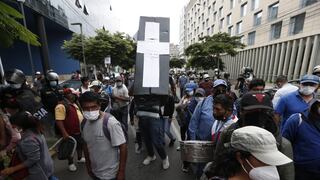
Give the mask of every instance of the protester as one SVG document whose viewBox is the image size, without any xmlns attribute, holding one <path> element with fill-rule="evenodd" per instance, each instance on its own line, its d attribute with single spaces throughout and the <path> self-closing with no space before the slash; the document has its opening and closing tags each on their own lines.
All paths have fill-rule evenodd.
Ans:
<svg viewBox="0 0 320 180">
<path fill-rule="evenodd" d="M 213 102 L 215 97 L 220 94 L 225 94 L 226 92 L 227 85 L 225 81 L 221 79 L 219 79 L 214 82 L 212 93 L 213 94 L 206 98 L 201 102 L 198 103 L 190 121 L 189 128 L 188 128 L 191 141 L 192 140 L 198 140 L 209 141 L 212 139 L 211 134 L 211 128 L 215 120 L 213 116 Z"/>
<path fill-rule="evenodd" d="M 28 180 L 47 180 L 52 178 L 54 170 L 53 167 L 53 163 L 47 146 L 46 141 L 42 133 L 41 125 L 39 120 L 33 116 L 28 112 L 23 111 L 17 113 L 10 118 L 10 121 L 12 125 L 21 130 L 22 135 L 21 139 L 18 143 L 15 151 L 17 156 L 22 162 L 11 167 L 5 169 L 1 171 L 1 175 L 4 176 L 12 175 L 21 170 L 26 169 L 28 173 L 27 173 L 25 178 Z"/>
<path fill-rule="evenodd" d="M 175 107 L 174 97 L 170 92 L 167 101 L 164 106 L 164 110 L 163 115 L 161 118 L 163 118 L 165 125 L 165 132 L 167 136 L 168 136 L 170 140 L 169 145 L 169 147 L 173 147 L 176 140 L 176 139 L 172 133 L 171 134 L 171 130 L 172 118 L 174 113 Z"/>
<path fill-rule="evenodd" d="M 84 163 L 85 159 L 82 155 L 83 149 L 82 151 L 83 142 L 80 131 L 80 124 L 83 119 L 83 116 L 77 104 L 77 97 L 75 93 L 71 89 L 67 88 L 68 89 L 64 89 L 64 96 L 65 98 L 61 101 L 59 101 L 59 102 L 55 109 L 55 115 L 56 123 L 59 129 L 62 136 L 65 140 L 69 138 L 69 136 L 73 137 L 77 142 L 77 154 L 78 158 L 77 159 L 79 163 Z M 77 169 L 76 165 L 74 163 L 74 157 L 69 157 L 68 160 L 68 170 L 72 172 L 76 171 Z"/>
<path fill-rule="evenodd" d="M 35 78 L 33 82 L 33 88 L 32 88 L 35 92 L 40 93 L 41 88 L 42 90 L 42 85 L 44 82 L 43 76 L 42 75 L 40 71 L 37 71 L 35 74 Z"/>
<path fill-rule="evenodd" d="M 289 140 L 292 144 L 293 148 L 294 161 L 295 167 L 295 180 L 305 180 L 303 179 L 313 180 L 320 179 L 320 155 L 319 151 L 320 145 L 320 101 L 316 100 L 315 102 L 310 105 L 308 116 L 306 116 L 302 113 L 297 113 L 290 116 L 283 128 L 283 136 Z"/>
<path fill-rule="evenodd" d="M 278 126 L 275 121 L 271 99 L 267 94 L 260 92 L 250 92 L 243 95 L 240 105 L 240 117 L 238 121 L 227 128 L 221 133 L 220 138 L 217 145 L 215 153 L 215 157 L 219 157 L 222 153 L 226 151 L 224 144 L 230 142 L 232 132 L 237 129 L 242 127 L 249 126 L 255 126 L 263 128 L 273 134 L 276 139 L 278 148 L 280 151 L 290 158 L 294 157 L 293 156 L 291 143 L 287 139 L 283 138 L 279 132 Z M 292 163 L 277 167 L 282 180 L 294 180 L 294 170 L 293 163 Z M 216 176 L 214 169 L 215 163 L 211 164 L 211 170 L 208 170 L 208 174 L 211 174 L 211 176 Z"/>
<path fill-rule="evenodd" d="M 199 88 L 200 88 L 204 89 L 206 93 L 206 97 L 210 95 L 213 89 L 213 84 L 211 80 L 210 81 L 210 76 L 208 74 L 204 74 L 203 77 L 203 82 L 202 80 L 199 84 Z"/>
<path fill-rule="evenodd" d="M 112 96 L 112 87 L 113 87 L 110 83 L 110 78 L 109 77 L 105 77 L 103 81 L 103 86 L 102 91 L 107 94 L 107 95 Z"/>
<path fill-rule="evenodd" d="M 95 180 L 100 179 L 110 179 L 125 180 L 125 171 L 127 156 L 127 148 L 125 136 L 120 123 L 111 115 L 107 113 L 100 111 L 100 106 L 99 95 L 92 92 L 87 92 L 82 94 L 79 101 L 83 110 L 83 114 L 85 119 L 82 124 L 82 134 L 84 141 L 84 149 L 86 160 L 86 164 L 89 175 Z"/>
<path fill-rule="evenodd" d="M 89 88 L 92 89 L 90 90 L 97 94 L 100 94 L 101 92 L 102 84 L 99 80 L 96 80 L 92 81 L 90 85 L 89 84 Z"/>
<path fill-rule="evenodd" d="M 139 129 L 140 129 L 146 146 L 147 152 L 147 156 L 142 163 L 145 165 L 149 165 L 151 162 L 157 160 L 154 152 L 154 148 L 156 149 L 162 161 L 162 167 L 164 170 L 168 169 L 170 165 L 169 163 L 169 159 L 165 150 L 164 145 L 165 144 L 164 137 L 164 120 L 161 118 L 162 114 L 161 109 L 166 102 L 160 101 L 166 98 L 159 96 L 135 96 L 134 101 L 135 99 L 135 105 L 137 110 L 137 114 L 136 114 L 139 119 Z"/>
<path fill-rule="evenodd" d="M 189 80 L 185 73 L 183 72 L 181 76 L 180 76 L 178 80 L 178 84 L 180 89 L 180 98 L 182 98 L 184 94 L 184 89 L 185 85 L 189 82 Z"/>
<path fill-rule="evenodd" d="M 320 65 L 318 65 L 314 67 L 312 73 L 312 74 L 317 76 L 320 77 Z"/>
<path fill-rule="evenodd" d="M 129 97 L 129 93 L 127 88 L 123 83 L 121 76 L 117 76 L 115 82 L 116 80 L 116 83 L 112 90 L 112 96 L 113 102 L 112 109 L 112 113 L 118 121 L 122 123 L 125 127 L 127 132 L 128 130 L 128 107 L 130 99 Z"/>
<path fill-rule="evenodd" d="M 313 102 L 315 99 L 315 90 L 318 88 L 319 84 L 319 77 L 314 75 L 305 75 L 301 78 L 300 82 L 300 86 L 299 90 L 293 92 L 288 94 L 285 96 L 281 97 L 276 106 L 275 109 L 276 115 L 277 113 L 276 119 L 278 123 L 280 123 L 281 130 L 282 130 L 286 122 L 286 121 L 292 114 L 297 113 L 302 113 L 306 116 L 308 116 L 308 114 L 309 104 Z M 281 119 L 281 124 L 280 122 Z"/>
<path fill-rule="evenodd" d="M 258 127 L 252 126 L 242 127 L 232 132 L 230 143 L 226 144 L 227 148 L 216 157 L 216 164 L 217 164 L 214 171 L 220 176 L 211 179 L 230 179 L 253 180 L 279 180 L 280 178 L 279 174 L 277 170 L 276 166 L 287 164 L 293 161 L 277 149 L 277 144 L 276 140 L 272 134 L 268 131 Z"/>
<path fill-rule="evenodd" d="M 81 77 L 81 85 L 79 89 L 80 94 L 84 93 L 88 91 L 90 91 L 90 90 L 89 86 L 90 82 L 88 77 Z"/>
<path fill-rule="evenodd" d="M 273 101 L 273 105 L 275 108 L 277 104 L 280 99 L 281 98 L 286 95 L 293 92 L 298 90 L 299 89 L 298 87 L 293 85 L 289 83 L 286 76 L 281 75 L 279 76 L 278 76 L 276 80 L 276 84 L 279 89 L 276 92 L 273 98 L 272 103 Z"/>
</svg>

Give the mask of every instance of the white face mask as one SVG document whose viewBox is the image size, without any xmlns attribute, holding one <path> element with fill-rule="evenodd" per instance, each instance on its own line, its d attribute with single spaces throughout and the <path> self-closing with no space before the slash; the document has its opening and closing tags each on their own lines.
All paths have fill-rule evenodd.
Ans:
<svg viewBox="0 0 320 180">
<path fill-rule="evenodd" d="M 247 171 L 243 166 L 241 163 L 241 165 L 244 170 L 249 176 L 251 180 L 280 180 L 280 179 L 276 166 L 266 166 L 256 167 L 256 168 L 252 166 L 250 162 L 246 159 L 246 161 L 252 169 L 251 169 L 249 173 Z"/>
<path fill-rule="evenodd" d="M 97 120 L 99 118 L 100 112 L 101 111 L 97 110 L 95 111 L 83 111 L 83 115 L 85 119 L 92 121 Z"/>
<path fill-rule="evenodd" d="M 197 97 L 194 99 L 198 102 L 205 100 L 204 99 L 204 97 Z"/>
<path fill-rule="evenodd" d="M 300 93 L 304 95 L 310 95 L 315 92 L 316 88 L 317 87 L 309 86 L 301 86 L 299 90 Z"/>
<path fill-rule="evenodd" d="M 190 92 L 187 92 L 188 97 L 189 96 L 193 96 L 194 92 L 192 91 L 188 91 Z"/>
</svg>

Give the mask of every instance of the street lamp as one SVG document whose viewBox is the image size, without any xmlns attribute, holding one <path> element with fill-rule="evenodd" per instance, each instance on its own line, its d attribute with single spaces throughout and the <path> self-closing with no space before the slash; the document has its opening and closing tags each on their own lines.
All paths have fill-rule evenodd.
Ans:
<svg viewBox="0 0 320 180">
<path fill-rule="evenodd" d="M 84 73 L 84 76 L 88 75 L 87 74 L 87 68 L 85 56 L 84 46 L 83 31 L 82 27 L 82 23 L 71 23 L 71 25 L 80 26 L 81 43 L 82 45 L 82 51 L 84 66 L 84 71 L 85 69 Z"/>
<path fill-rule="evenodd" d="M 32 75 L 32 83 L 34 80 L 34 75 L 35 73 L 33 61 L 31 50 L 30 44 L 31 43 L 27 42 L 27 47 L 29 59 L 31 67 Z M 26 29 L 27 29 L 26 18 L 25 19 L 24 4 L 25 0 L 17 0 L 18 4 L 19 3 L 22 15 L 23 15 L 23 24 Z"/>
</svg>

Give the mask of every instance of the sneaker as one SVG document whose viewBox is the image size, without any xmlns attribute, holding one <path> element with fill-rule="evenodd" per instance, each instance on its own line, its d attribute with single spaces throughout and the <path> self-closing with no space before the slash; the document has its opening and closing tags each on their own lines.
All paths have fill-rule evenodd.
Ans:
<svg viewBox="0 0 320 180">
<path fill-rule="evenodd" d="M 71 164 L 68 166 L 68 170 L 72 172 L 75 172 L 77 170 L 77 166 L 76 168 L 75 164 Z"/>
<path fill-rule="evenodd" d="M 170 165 L 169 162 L 168 156 L 163 160 L 162 161 L 162 166 L 164 170 L 168 169 Z"/>
<path fill-rule="evenodd" d="M 182 167 L 182 171 L 186 173 L 190 172 L 189 171 L 189 167 L 187 165 L 183 164 Z"/>
<path fill-rule="evenodd" d="M 135 143 L 135 152 L 136 154 L 140 154 L 141 152 L 141 146 L 137 143 Z"/>
<path fill-rule="evenodd" d="M 177 139 L 172 139 L 171 141 L 170 139 L 169 147 L 173 147 L 176 140 Z"/>
<path fill-rule="evenodd" d="M 178 151 L 180 151 L 181 147 L 180 149 L 180 146 L 175 149 Z"/>
<path fill-rule="evenodd" d="M 147 157 L 143 162 L 144 165 L 149 165 L 152 161 L 156 160 L 156 156 L 154 155 L 153 157 L 147 156 Z"/>
<path fill-rule="evenodd" d="M 84 157 L 83 157 L 76 162 L 80 163 L 85 163 L 86 161 Z"/>
</svg>

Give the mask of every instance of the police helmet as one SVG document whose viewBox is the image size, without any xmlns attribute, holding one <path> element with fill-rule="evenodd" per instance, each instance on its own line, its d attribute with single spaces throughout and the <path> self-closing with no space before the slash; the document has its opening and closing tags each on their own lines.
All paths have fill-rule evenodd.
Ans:
<svg viewBox="0 0 320 180">
<path fill-rule="evenodd" d="M 56 74 L 53 70 L 49 70 L 46 75 L 46 79 L 49 81 L 58 81 L 59 77 L 57 73 Z"/>
<path fill-rule="evenodd" d="M 320 74 L 320 65 L 318 65 L 314 67 L 313 70 L 312 74 L 315 75 Z"/>
<path fill-rule="evenodd" d="M 12 69 L 14 70 L 10 70 L 5 73 L 5 77 L 6 81 L 10 84 L 19 84 L 21 85 L 26 82 L 26 78 L 24 73 L 22 73 L 24 72 L 18 69 Z"/>
</svg>

